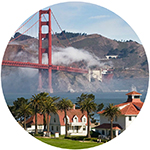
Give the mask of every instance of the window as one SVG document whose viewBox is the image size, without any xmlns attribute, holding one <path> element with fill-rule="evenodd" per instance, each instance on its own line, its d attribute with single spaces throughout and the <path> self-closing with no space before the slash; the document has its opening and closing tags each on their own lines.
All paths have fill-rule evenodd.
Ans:
<svg viewBox="0 0 150 150">
<path fill-rule="evenodd" d="M 70 121 L 68 115 L 67 118 L 67 123 L 71 122 Z M 64 123 L 66 123 L 66 118 L 64 118 Z"/>
<path fill-rule="evenodd" d="M 58 131 L 58 126 L 56 126 L 56 131 Z"/>
<path fill-rule="evenodd" d="M 73 122 L 78 122 L 78 118 L 79 117 L 75 116 L 74 115 Z"/>
<path fill-rule="evenodd" d="M 128 98 L 131 99 L 132 99 L 132 95 L 129 95 Z"/>
<path fill-rule="evenodd" d="M 75 122 L 77 122 L 77 117 L 75 117 Z"/>
<path fill-rule="evenodd" d="M 130 115 L 129 117 L 129 121 L 132 121 L 132 117 Z"/>
<path fill-rule="evenodd" d="M 51 128 L 52 132 L 53 130 L 53 125 Z"/>
<path fill-rule="evenodd" d="M 139 99 L 141 97 L 139 96 L 134 96 L 135 99 Z"/>
<path fill-rule="evenodd" d="M 86 131 L 86 126 L 83 126 L 83 131 Z"/>
<path fill-rule="evenodd" d="M 56 122 L 56 118 L 54 118 L 54 122 Z"/>
<path fill-rule="evenodd" d="M 102 135 L 105 135 L 105 131 L 103 129 L 102 131 Z"/>
<path fill-rule="evenodd" d="M 86 123 L 87 121 L 87 119 L 85 115 L 82 117 L 82 122 Z"/>
<path fill-rule="evenodd" d="M 118 118 L 119 117 L 115 116 L 115 122 L 117 122 Z"/>
</svg>

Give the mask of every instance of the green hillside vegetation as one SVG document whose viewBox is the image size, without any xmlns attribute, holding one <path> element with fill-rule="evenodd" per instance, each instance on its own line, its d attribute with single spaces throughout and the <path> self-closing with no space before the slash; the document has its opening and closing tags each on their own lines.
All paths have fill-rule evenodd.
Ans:
<svg viewBox="0 0 150 150">
<path fill-rule="evenodd" d="M 71 46 L 78 49 L 83 49 L 87 51 L 100 59 L 101 62 L 109 65 L 113 67 L 114 71 L 114 78 L 123 78 L 122 71 L 123 69 L 125 76 L 123 77 L 128 78 L 133 77 L 133 78 L 142 77 L 148 77 L 148 65 L 146 55 L 144 49 L 142 45 L 136 42 L 131 40 L 123 41 L 112 40 L 105 37 L 101 35 L 95 34 L 88 35 L 85 33 L 78 33 L 66 32 L 65 30 L 60 33 L 56 33 L 52 35 L 52 40 L 53 46 L 62 47 L 66 47 Z M 19 37 L 18 41 L 17 39 L 18 44 L 14 47 L 13 48 L 13 52 L 18 53 L 21 51 L 25 53 L 26 51 L 26 55 L 30 56 L 34 57 L 34 53 L 32 49 L 25 51 L 26 47 L 30 47 L 30 44 L 35 44 L 37 48 L 38 46 L 38 40 L 29 36 L 24 35 L 23 38 Z M 16 60 L 16 57 L 10 57 L 10 50 L 12 54 L 12 47 L 11 45 L 7 47 L 4 57 L 4 60 L 12 60 L 10 59 Z M 105 58 L 106 59 L 106 55 L 118 55 L 118 59 L 101 60 Z M 48 39 L 45 39 L 41 42 L 43 42 L 43 48 L 47 48 L 48 46 Z M 21 34 L 17 33 L 16 33 L 15 37 Z M 80 66 L 80 62 L 77 63 L 77 65 Z M 30 57 L 26 58 L 30 61 Z M 91 68 L 95 68 L 94 66 Z M 137 72 L 138 70 L 138 74 L 137 76 Z"/>
</svg>

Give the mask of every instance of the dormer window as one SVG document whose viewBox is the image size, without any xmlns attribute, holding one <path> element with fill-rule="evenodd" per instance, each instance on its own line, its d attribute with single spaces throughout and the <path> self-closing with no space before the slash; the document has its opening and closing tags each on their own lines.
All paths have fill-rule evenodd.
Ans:
<svg viewBox="0 0 150 150">
<path fill-rule="evenodd" d="M 82 122 L 86 123 L 87 121 L 87 119 L 85 115 L 82 117 Z"/>
<path fill-rule="evenodd" d="M 74 115 L 73 122 L 78 122 L 78 118 L 79 117 L 75 116 Z"/>
<path fill-rule="evenodd" d="M 67 115 L 67 123 L 71 122 L 70 121 L 69 117 Z M 64 118 L 64 123 L 66 123 L 66 118 Z"/>
</svg>

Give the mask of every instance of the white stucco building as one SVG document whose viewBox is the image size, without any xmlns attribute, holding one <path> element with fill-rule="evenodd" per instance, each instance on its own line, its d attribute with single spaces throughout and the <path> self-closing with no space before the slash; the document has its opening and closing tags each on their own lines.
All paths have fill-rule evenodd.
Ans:
<svg viewBox="0 0 150 150">
<path fill-rule="evenodd" d="M 119 56 L 117 55 L 106 55 L 106 58 L 108 59 L 112 58 L 115 59 Z"/>
<path fill-rule="evenodd" d="M 88 72 L 89 77 L 89 81 L 90 83 L 92 79 L 96 79 L 101 82 L 102 82 L 102 71 L 100 70 L 93 70 L 89 69 L 89 74 Z"/>
<path fill-rule="evenodd" d="M 113 126 L 113 132 L 115 136 L 117 136 L 123 131 L 132 123 L 139 113 L 143 105 L 143 103 L 140 99 L 141 94 L 135 91 L 133 91 L 131 92 L 126 94 L 128 97 L 127 101 L 123 103 L 114 106 L 119 107 L 121 114 L 119 117 L 115 117 L 114 119 Z M 106 117 L 103 114 L 104 110 L 101 111 L 97 113 L 100 115 L 100 125 L 95 128 L 97 132 L 101 133 L 102 135 L 106 135 L 106 136 L 110 135 L 110 120 Z"/>
<path fill-rule="evenodd" d="M 68 134 L 73 135 L 87 135 L 87 112 L 85 111 L 82 113 L 80 109 L 75 109 L 75 105 L 74 108 L 67 111 L 68 128 Z M 60 110 L 55 114 L 51 113 L 50 116 L 51 116 L 50 121 L 50 132 L 52 133 L 56 133 L 57 131 L 60 135 L 64 135 L 65 133 L 65 121 L 66 123 L 64 111 L 60 111 Z"/>
<path fill-rule="evenodd" d="M 74 109 L 70 109 L 67 111 L 68 127 L 68 134 L 73 135 L 83 135 L 83 136 L 87 135 L 87 112 L 85 111 L 82 113 L 80 109 L 75 109 L 75 104 L 73 108 Z M 65 121 L 66 123 L 64 111 L 62 111 L 58 110 L 56 114 L 52 113 L 51 113 L 49 117 L 50 123 L 50 127 L 49 131 L 53 134 L 58 133 L 61 135 L 64 135 L 65 133 Z M 32 116 L 26 121 L 27 126 L 27 130 L 29 133 L 34 132 L 35 132 L 35 116 L 36 115 Z M 44 120 L 43 115 L 38 113 L 37 116 L 37 126 L 38 132 L 43 132 L 44 128 Z"/>
<path fill-rule="evenodd" d="M 27 130 L 29 133 L 35 132 L 35 115 L 31 116 L 29 119 L 28 118 L 26 122 Z M 38 113 L 37 116 L 37 128 L 38 132 L 43 132 L 44 128 L 44 120 L 43 115 Z"/>
</svg>

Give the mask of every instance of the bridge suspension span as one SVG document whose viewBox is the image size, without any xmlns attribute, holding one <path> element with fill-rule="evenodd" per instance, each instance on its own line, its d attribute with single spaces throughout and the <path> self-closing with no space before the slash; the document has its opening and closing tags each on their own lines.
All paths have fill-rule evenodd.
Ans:
<svg viewBox="0 0 150 150">
<path fill-rule="evenodd" d="M 70 67 L 55 65 L 52 64 L 52 33 L 53 31 L 51 27 L 51 16 L 53 16 L 60 30 L 62 31 L 62 30 L 56 18 L 50 9 L 46 10 L 40 10 L 39 12 L 39 16 L 38 20 L 27 29 L 18 36 L 9 41 L 9 43 L 13 42 L 14 41 L 20 37 L 32 28 L 38 23 L 39 23 L 38 36 L 38 63 L 24 62 L 15 61 L 11 61 L 3 60 L 1 65 L 6 66 L 21 67 L 38 69 L 39 71 L 39 85 L 38 89 L 41 90 L 42 90 L 43 85 L 42 80 L 42 70 L 48 70 L 48 82 L 49 92 L 52 93 L 53 93 L 52 80 L 52 70 L 57 70 L 69 72 L 82 73 L 88 73 L 88 70 L 84 69 Z M 48 64 L 43 64 L 42 59 L 42 54 L 45 53 L 48 55 Z M 43 48 L 42 41 L 44 38 L 48 38 L 48 48 Z M 37 11 L 32 17 L 17 30 L 16 31 L 16 32 L 28 23 L 37 13 Z M 47 33 L 44 33 L 42 27 L 47 25 L 48 29 Z M 71 45 L 69 41 L 66 37 L 64 33 L 62 32 L 64 37 L 67 39 L 68 43 L 68 45 Z M 46 20 L 45 14 L 46 15 L 48 16 Z M 56 36 L 57 40 L 60 40 L 57 38 Z M 41 19 L 44 18 L 45 20 Z"/>
</svg>

